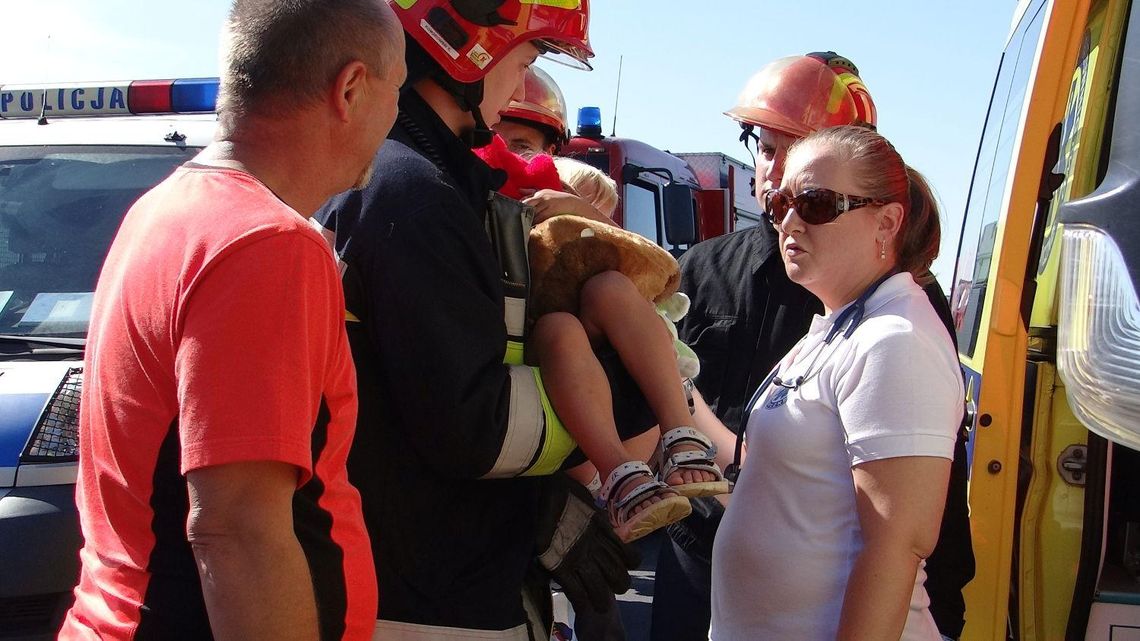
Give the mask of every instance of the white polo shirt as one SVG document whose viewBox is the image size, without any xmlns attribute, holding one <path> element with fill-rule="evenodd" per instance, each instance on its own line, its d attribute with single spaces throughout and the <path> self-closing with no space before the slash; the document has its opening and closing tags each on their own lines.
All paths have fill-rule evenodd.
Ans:
<svg viewBox="0 0 1140 641">
<path fill-rule="evenodd" d="M 716 641 L 832 641 L 836 635 L 848 577 L 862 545 L 851 467 L 868 461 L 905 456 L 930 456 L 951 459 L 963 409 L 963 387 L 957 356 L 945 328 L 924 293 L 907 272 L 886 279 L 866 303 L 864 319 L 848 339 L 841 334 L 826 345 L 824 339 L 841 310 L 815 319 L 790 364 L 781 365 L 781 379 L 806 378 L 796 391 L 771 385 L 749 416 L 746 431 L 749 454 L 714 542 L 712 577 L 712 638 Z M 936 641 L 941 638 L 929 613 L 923 566 L 919 566 L 902 641 Z"/>
</svg>

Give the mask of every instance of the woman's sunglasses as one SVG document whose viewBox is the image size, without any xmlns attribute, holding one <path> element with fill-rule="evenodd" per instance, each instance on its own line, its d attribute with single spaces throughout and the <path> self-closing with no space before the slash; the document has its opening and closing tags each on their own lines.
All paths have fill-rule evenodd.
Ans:
<svg viewBox="0 0 1140 641">
<path fill-rule="evenodd" d="M 794 208 L 797 215 L 807 224 L 818 225 L 832 222 L 840 215 L 846 212 L 872 205 L 876 206 L 886 204 L 883 200 L 866 197 L 849 196 L 826 188 L 807 189 L 794 197 L 776 189 L 766 190 L 763 195 L 764 217 L 770 223 L 777 226 L 782 224 L 790 209 Z"/>
</svg>

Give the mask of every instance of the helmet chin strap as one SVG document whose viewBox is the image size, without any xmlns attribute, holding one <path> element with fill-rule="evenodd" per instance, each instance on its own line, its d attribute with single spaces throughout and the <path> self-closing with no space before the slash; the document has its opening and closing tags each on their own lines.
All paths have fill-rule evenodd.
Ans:
<svg viewBox="0 0 1140 641">
<path fill-rule="evenodd" d="M 474 127 L 460 132 L 460 138 L 472 149 L 479 148 L 490 144 L 494 136 L 494 132 L 488 127 L 480 109 L 484 93 L 484 83 L 483 79 L 470 83 L 459 82 L 450 76 L 438 65 L 434 65 L 432 76 L 435 81 L 453 97 L 460 108 L 470 113 L 474 120 Z"/>
<path fill-rule="evenodd" d="M 756 158 L 750 142 L 759 143 L 759 136 L 755 133 L 755 129 L 752 124 L 740 123 L 742 131 L 739 138 L 752 158 L 754 168 L 756 165 Z M 754 176 L 752 186 L 753 192 L 755 196 L 756 180 Z"/>
<path fill-rule="evenodd" d="M 489 145 L 492 141 L 495 134 L 487 125 L 477 104 L 475 107 L 469 109 L 475 121 L 474 127 L 462 133 L 461 138 L 473 149 L 480 148 Z"/>
</svg>

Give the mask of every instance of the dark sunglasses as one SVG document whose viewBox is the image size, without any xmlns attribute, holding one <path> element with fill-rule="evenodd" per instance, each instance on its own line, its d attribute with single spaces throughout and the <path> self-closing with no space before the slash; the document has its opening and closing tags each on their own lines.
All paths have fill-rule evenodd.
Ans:
<svg viewBox="0 0 1140 641">
<path fill-rule="evenodd" d="M 841 214 L 867 206 L 887 204 L 882 200 L 866 197 L 849 196 L 826 188 L 815 188 L 806 190 L 795 196 L 790 196 L 780 190 L 772 189 L 766 190 L 763 195 L 764 210 L 763 215 L 768 222 L 774 225 L 781 225 L 790 209 L 794 208 L 798 216 L 807 224 L 818 225 L 832 222 Z"/>
</svg>

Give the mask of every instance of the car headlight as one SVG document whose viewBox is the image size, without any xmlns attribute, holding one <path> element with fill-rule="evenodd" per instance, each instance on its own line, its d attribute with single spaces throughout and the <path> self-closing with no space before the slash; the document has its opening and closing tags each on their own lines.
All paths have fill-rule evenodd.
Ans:
<svg viewBox="0 0 1140 641">
<path fill-rule="evenodd" d="M 68 370 L 42 413 L 31 438 L 21 458 L 21 462 L 61 462 L 77 459 L 79 447 L 79 415 L 80 399 L 83 381 L 83 367 L 73 367 Z"/>
<path fill-rule="evenodd" d="M 1058 337 L 1058 370 L 1065 384 L 1069 403 L 1075 415 L 1089 430 L 1113 441 L 1140 450 L 1140 434 L 1136 431 L 1140 422 L 1140 304 L 1124 259 L 1115 241 L 1102 230 L 1084 224 L 1069 224 L 1064 227 L 1062 240 L 1060 318 Z"/>
</svg>

